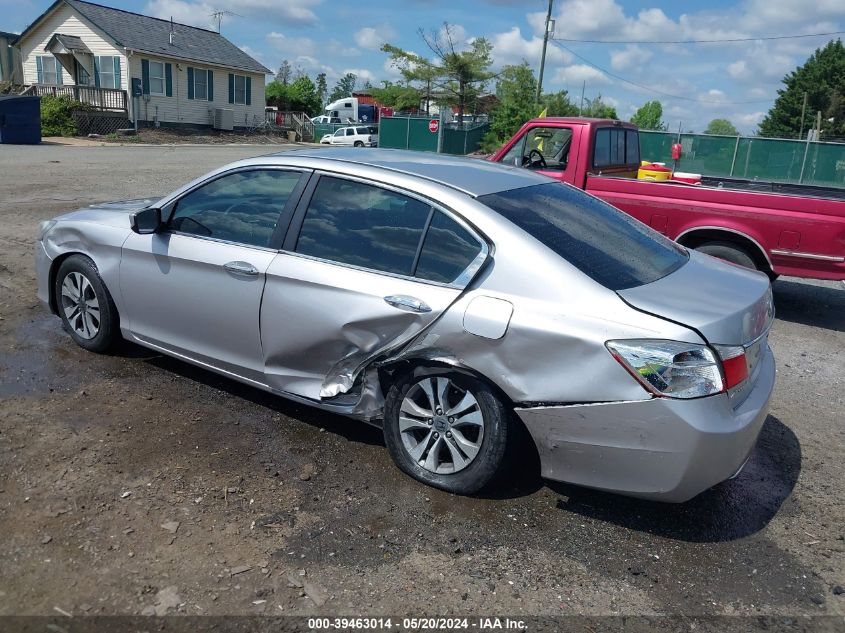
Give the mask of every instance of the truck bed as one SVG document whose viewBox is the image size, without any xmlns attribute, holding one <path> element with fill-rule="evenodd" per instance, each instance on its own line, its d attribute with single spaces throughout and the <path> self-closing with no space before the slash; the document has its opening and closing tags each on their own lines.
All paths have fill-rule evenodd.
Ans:
<svg viewBox="0 0 845 633">
<path fill-rule="evenodd" d="M 765 181 L 720 177 L 703 177 L 701 186 L 768 193 L 835 200 L 845 200 L 845 188 L 802 184 L 784 183 L 772 181 Z"/>
</svg>

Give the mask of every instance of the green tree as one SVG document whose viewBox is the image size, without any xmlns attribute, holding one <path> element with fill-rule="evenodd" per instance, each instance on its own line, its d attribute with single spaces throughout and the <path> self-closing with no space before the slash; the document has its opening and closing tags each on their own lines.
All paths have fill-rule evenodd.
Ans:
<svg viewBox="0 0 845 633">
<path fill-rule="evenodd" d="M 348 73 L 339 79 L 328 98 L 328 102 L 333 102 L 340 99 L 351 96 L 355 89 L 357 81 L 357 76 L 352 73 Z"/>
<path fill-rule="evenodd" d="M 382 105 L 398 110 L 405 110 L 419 107 L 421 97 L 420 92 L 417 88 L 405 84 L 386 81 L 382 81 L 381 87 L 373 87 L 370 92 L 375 99 Z"/>
<path fill-rule="evenodd" d="M 546 110 L 546 116 L 578 116 L 578 107 L 572 103 L 566 90 L 561 90 L 554 93 L 546 93 L 541 96 L 541 103 L 540 108 Z"/>
<path fill-rule="evenodd" d="M 492 46 L 488 40 L 482 37 L 473 39 L 467 49 L 460 49 L 455 40 L 453 27 L 446 22 L 439 31 L 427 34 L 421 28 L 418 33 L 434 55 L 433 61 L 390 44 L 384 44 L 380 50 L 389 54 L 392 62 L 402 73 L 406 80 L 421 82 L 427 85 L 426 95 L 430 95 L 432 91 L 441 93 L 440 102 L 450 105 L 457 105 L 459 120 L 462 121 L 466 106 L 474 102 L 488 81 L 496 75 L 488 70 L 492 63 Z"/>
<path fill-rule="evenodd" d="M 286 85 L 279 81 L 275 80 L 268 84 L 265 89 L 266 104 L 278 107 L 281 110 L 302 111 L 311 116 L 319 113 L 322 109 L 322 104 L 317 93 L 316 87 L 310 78 L 304 75 L 299 77 L 291 83 Z"/>
<path fill-rule="evenodd" d="M 317 75 L 316 80 L 316 91 L 321 103 L 321 107 L 326 103 L 326 99 L 328 92 L 326 77 L 326 72 L 322 72 Z"/>
<path fill-rule="evenodd" d="M 290 64 L 287 59 L 281 61 L 281 63 L 277 72 L 275 76 L 275 81 L 277 81 L 283 85 L 287 85 L 290 83 L 293 70 Z"/>
<path fill-rule="evenodd" d="M 503 67 L 496 85 L 496 93 L 498 104 L 491 114 L 490 130 L 484 143 L 496 146 L 500 145 L 509 138 L 528 120 L 538 115 L 537 106 L 533 99 L 537 88 L 537 81 L 532 70 L 526 61 L 519 65 L 511 65 Z"/>
<path fill-rule="evenodd" d="M 738 136 L 739 132 L 729 120 L 722 118 L 711 120 L 704 132 L 704 134 L 713 135 Z"/>
<path fill-rule="evenodd" d="M 614 106 L 612 106 L 603 101 L 600 94 L 593 99 L 585 99 L 585 106 L 582 112 L 582 116 L 586 117 L 610 119 L 618 120 L 618 116 Z"/>
<path fill-rule="evenodd" d="M 665 123 L 661 120 L 663 112 L 662 104 L 657 100 L 647 102 L 637 110 L 631 119 L 631 123 L 637 125 L 640 129 L 665 131 L 667 129 Z"/>
<path fill-rule="evenodd" d="M 845 48 L 840 39 L 829 41 L 825 47 L 817 49 L 802 66 L 787 74 L 782 81 L 786 87 L 778 90 L 778 96 L 774 104 L 759 126 L 759 135 L 768 137 L 797 138 L 802 128 L 805 133 L 813 127 L 817 111 L 822 111 L 824 118 L 834 117 L 834 122 L 823 125 L 823 135 L 828 136 L 845 136 L 845 118 L 828 113 L 832 108 L 842 110 L 841 99 L 845 92 Z M 807 96 L 807 105 L 802 127 L 801 117 L 805 92 Z"/>
</svg>

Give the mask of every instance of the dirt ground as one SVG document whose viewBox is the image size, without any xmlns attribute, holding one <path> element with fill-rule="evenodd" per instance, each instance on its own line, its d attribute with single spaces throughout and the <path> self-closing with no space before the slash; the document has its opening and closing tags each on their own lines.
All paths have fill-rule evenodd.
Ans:
<svg viewBox="0 0 845 633">
<path fill-rule="evenodd" d="M 88 203 L 164 193 L 219 164 L 268 151 L 261 147 L 0 147 L 0 570 L 0 615 L 49 614 L 241 614 L 446 615 L 450 614 L 619 615 L 845 615 L 845 452 L 845 288 L 840 284 L 783 279 L 774 284 L 777 318 L 770 338 L 779 366 L 777 391 L 757 448 L 742 475 L 680 506 L 649 503 L 548 482 L 524 473 L 492 496 L 460 498 L 417 484 L 394 468 L 376 428 L 302 407 L 129 344 L 112 356 L 97 356 L 78 349 L 36 299 L 31 243 L 39 221 Z"/>
</svg>

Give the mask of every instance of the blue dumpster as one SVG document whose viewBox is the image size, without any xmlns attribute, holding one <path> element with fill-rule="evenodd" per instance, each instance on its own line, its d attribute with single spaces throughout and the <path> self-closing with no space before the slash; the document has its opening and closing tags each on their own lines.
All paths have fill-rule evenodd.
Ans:
<svg viewBox="0 0 845 633">
<path fill-rule="evenodd" d="M 5 95 L 0 97 L 0 144 L 37 144 L 41 142 L 40 97 L 32 96 Z"/>
</svg>

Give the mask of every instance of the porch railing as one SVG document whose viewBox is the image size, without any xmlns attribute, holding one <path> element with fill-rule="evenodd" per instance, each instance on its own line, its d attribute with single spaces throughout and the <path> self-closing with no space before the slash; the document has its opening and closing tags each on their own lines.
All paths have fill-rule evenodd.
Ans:
<svg viewBox="0 0 845 633">
<path fill-rule="evenodd" d="M 295 131 L 299 140 L 308 141 L 314 140 L 314 127 L 309 118 L 304 112 L 286 111 L 267 111 L 265 117 L 267 122 L 272 125 L 279 126 Z"/>
<path fill-rule="evenodd" d="M 125 90 L 102 88 L 88 86 L 66 85 L 61 86 L 41 84 L 34 84 L 27 89 L 26 93 L 41 96 L 49 95 L 56 96 L 69 96 L 77 101 L 88 104 L 101 111 L 118 111 L 127 112 L 127 94 Z"/>
</svg>

